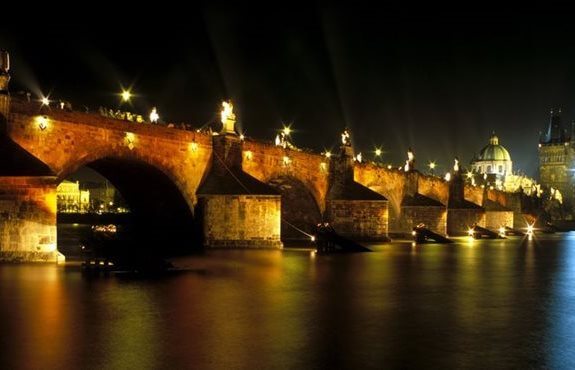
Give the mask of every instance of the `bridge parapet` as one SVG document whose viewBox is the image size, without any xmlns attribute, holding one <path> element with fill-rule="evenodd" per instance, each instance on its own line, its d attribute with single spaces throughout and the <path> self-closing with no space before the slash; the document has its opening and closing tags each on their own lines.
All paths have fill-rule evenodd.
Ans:
<svg viewBox="0 0 575 370">
<path fill-rule="evenodd" d="M 243 156 L 242 167 L 245 172 L 265 183 L 269 183 L 274 179 L 287 177 L 295 179 L 305 185 L 312 195 L 321 211 L 325 210 L 325 201 L 328 189 L 329 175 L 329 161 L 323 156 L 319 154 L 303 151 L 288 149 L 270 144 L 249 140 L 243 141 Z"/>
</svg>

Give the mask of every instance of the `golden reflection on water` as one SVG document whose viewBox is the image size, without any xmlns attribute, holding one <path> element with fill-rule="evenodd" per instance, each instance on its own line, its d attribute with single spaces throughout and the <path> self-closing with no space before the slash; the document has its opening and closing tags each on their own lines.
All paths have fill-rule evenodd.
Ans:
<svg viewBox="0 0 575 370">
<path fill-rule="evenodd" d="M 40 266 L 0 266 L 0 314 L 4 339 L 0 348 L 0 368 L 139 368 L 466 368 L 471 367 L 498 368 L 553 367 L 572 363 L 566 352 L 549 350 L 550 345 L 560 349 L 574 343 L 570 318 L 575 306 L 572 293 L 575 277 L 572 240 L 510 239 L 493 241 L 462 239 L 451 245 L 396 243 L 371 246 L 375 252 L 346 255 L 310 255 L 309 250 L 263 251 L 211 251 L 202 256 L 183 258 L 174 261 L 184 272 L 159 278 L 132 278 L 117 276 L 86 276 L 74 267 Z"/>
</svg>

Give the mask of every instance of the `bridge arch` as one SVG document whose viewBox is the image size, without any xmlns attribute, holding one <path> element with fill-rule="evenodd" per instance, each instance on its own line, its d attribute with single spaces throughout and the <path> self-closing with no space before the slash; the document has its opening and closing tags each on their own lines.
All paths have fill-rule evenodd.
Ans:
<svg viewBox="0 0 575 370">
<path fill-rule="evenodd" d="M 170 254 L 188 252 L 201 246 L 198 227 L 193 210 L 193 200 L 188 197 L 172 174 L 167 171 L 134 156 L 130 157 L 106 156 L 91 156 L 72 163 L 57 175 L 59 182 L 84 166 L 94 170 L 108 180 L 120 193 L 130 208 L 130 227 L 133 228 L 134 238 L 143 240 L 142 246 Z"/>
<path fill-rule="evenodd" d="M 282 221 L 281 228 L 281 236 L 282 240 L 286 240 L 307 239 L 308 237 L 302 231 L 309 234 L 313 233 L 315 225 L 323 220 L 319 205 L 314 195 L 307 185 L 298 179 L 292 176 L 286 175 L 280 175 L 270 178 L 267 183 L 280 192 L 281 196 L 281 217 Z"/>
</svg>

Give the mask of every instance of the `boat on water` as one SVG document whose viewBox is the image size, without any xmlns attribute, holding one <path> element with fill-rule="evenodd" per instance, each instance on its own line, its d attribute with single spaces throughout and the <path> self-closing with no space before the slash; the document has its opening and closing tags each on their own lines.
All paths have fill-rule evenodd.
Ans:
<svg viewBox="0 0 575 370">
<path fill-rule="evenodd" d="M 88 270 L 139 273 L 155 273 L 167 271 L 174 267 L 171 263 L 163 258 L 157 251 L 157 249 L 142 237 L 138 238 L 134 238 L 128 234 L 120 232 L 117 228 L 109 225 L 97 225 L 92 228 L 92 233 L 81 241 L 81 248 L 83 261 L 82 266 Z"/>
</svg>

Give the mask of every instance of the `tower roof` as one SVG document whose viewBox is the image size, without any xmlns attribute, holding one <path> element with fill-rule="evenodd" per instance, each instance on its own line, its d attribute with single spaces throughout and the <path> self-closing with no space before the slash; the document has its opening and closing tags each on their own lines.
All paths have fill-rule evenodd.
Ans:
<svg viewBox="0 0 575 370">
<path fill-rule="evenodd" d="M 540 142 L 545 144 L 554 143 L 563 143 L 568 140 L 567 136 L 566 131 L 563 126 L 560 115 L 561 113 L 561 109 L 557 110 L 558 111 L 551 110 L 549 122 L 547 130 L 545 134 L 540 138 Z"/>
</svg>

